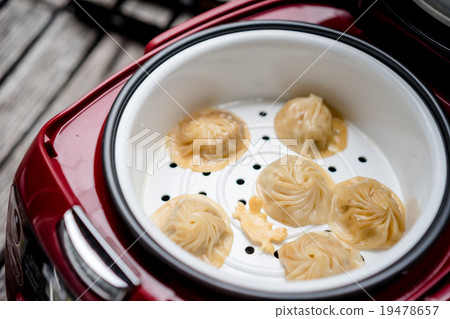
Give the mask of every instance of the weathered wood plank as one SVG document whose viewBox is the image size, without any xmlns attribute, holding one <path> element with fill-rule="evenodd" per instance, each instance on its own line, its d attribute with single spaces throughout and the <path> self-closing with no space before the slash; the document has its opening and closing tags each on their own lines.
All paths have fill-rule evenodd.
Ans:
<svg viewBox="0 0 450 319">
<path fill-rule="evenodd" d="M 59 8 L 65 7 L 71 0 L 40 0 L 54 7 Z"/>
<path fill-rule="evenodd" d="M 50 19 L 52 12 L 48 6 L 40 2 L 25 0 L 16 0 L 12 1 L 8 1 L 0 11 L 0 78 L 4 75 L 7 70 L 14 64 L 27 47 L 41 31 Z"/>
<path fill-rule="evenodd" d="M 60 93 L 58 97 L 29 131 L 19 144 L 3 167 L 0 168 L 0 249 L 4 248 L 4 236 L 6 224 L 6 219 L 7 205 L 9 194 L 9 188 L 16 170 L 23 156 L 39 130 L 48 120 L 61 111 L 87 92 L 92 89 L 99 83 L 121 68 L 133 62 L 127 54 L 114 43 L 109 37 L 105 36 L 102 40 L 90 54 L 86 60 L 73 76 L 71 80 Z M 115 35 L 112 35 L 124 48 L 129 54 L 136 58 L 142 55 L 143 47 L 134 43 L 124 43 L 123 39 Z"/>
<path fill-rule="evenodd" d="M 118 0 L 85 0 L 85 1 L 99 5 L 106 8 L 111 8 L 115 6 Z M 51 0 L 54 1 L 56 1 L 55 0 Z M 56 0 L 57 1 L 59 0 Z"/>
<path fill-rule="evenodd" d="M 7 155 L 11 147 L 16 144 L 21 136 L 43 111 L 61 88 L 81 61 L 88 50 L 93 44 L 97 36 L 97 32 L 79 23 L 73 17 L 66 13 L 60 13 L 47 31 L 1 87 L 0 94 L 0 163 Z"/>
<path fill-rule="evenodd" d="M 151 24 L 163 29 L 167 27 L 170 20 L 172 16 L 172 11 L 169 9 L 159 5 L 148 2 L 136 0 L 128 0 L 122 5 L 121 9 L 123 13 L 127 15 L 140 20 L 143 22 Z"/>
<path fill-rule="evenodd" d="M 76 69 L 91 45 L 95 43 L 96 32 L 84 27 L 68 14 L 60 13 L 56 19 L 17 67 L 0 89 L 0 161 L 13 149 L 6 162 L 0 168 L 0 250 L 4 248 L 7 206 L 10 186 L 16 170 L 27 149 L 41 127 L 51 118 L 119 69 L 134 61 L 108 36 L 104 36 L 102 40 L 89 55 L 80 68 Z M 17 3 L 15 18 L 25 20 L 32 15 L 39 15 L 30 19 L 30 24 L 22 22 L 21 29 L 6 32 L 6 29 L 0 28 L 0 54 L 4 48 L 15 51 L 9 53 L 18 55 L 29 44 L 25 40 L 32 41 L 35 29 L 42 28 L 50 17 L 49 11 L 39 11 L 39 4 L 37 13 L 31 10 L 19 16 L 18 6 L 29 8 L 31 0 L 14 0 L 9 3 Z M 112 35 L 135 60 L 143 54 L 143 46 L 133 43 L 128 43 L 118 35 Z M 4 269 L 0 269 L 0 300 L 6 299 L 4 287 Z M 66 0 L 45 0 L 56 7 L 65 5 Z M 22 37 L 20 41 L 13 42 L 11 32 L 15 32 Z M 5 69 L 9 67 L 4 57 L 0 55 L 0 65 Z M 6 5 L 0 12 L 0 18 L 6 10 Z M 66 82 L 74 71 L 76 71 L 67 84 Z M 6 24 L 4 15 L 0 22 Z M 10 23 L 19 23 L 10 19 Z"/>
<path fill-rule="evenodd" d="M 136 59 L 143 55 L 144 48 L 140 45 L 133 42 L 127 42 L 120 36 L 115 34 L 111 34 L 112 40 L 108 35 L 104 35 L 102 39 L 95 49 L 90 55 L 88 59 L 78 71 L 59 97 L 50 107 L 48 113 L 55 115 L 70 105 L 79 98 L 99 84 L 108 77 L 123 67 L 134 62 L 133 59 Z M 114 40 L 118 42 L 122 48 L 117 45 Z M 129 55 L 133 57 L 132 59 Z"/>
</svg>

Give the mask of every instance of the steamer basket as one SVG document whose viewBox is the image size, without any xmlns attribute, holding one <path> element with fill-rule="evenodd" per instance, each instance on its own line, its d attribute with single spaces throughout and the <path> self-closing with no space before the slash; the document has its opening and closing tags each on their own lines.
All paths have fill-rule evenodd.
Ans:
<svg viewBox="0 0 450 319">
<path fill-rule="evenodd" d="M 162 260 L 174 271 L 192 279 L 201 287 L 205 287 L 237 297 L 281 299 L 308 299 L 342 297 L 347 294 L 358 294 L 377 285 L 401 271 L 419 257 L 431 244 L 445 225 L 448 218 L 448 126 L 437 104 L 425 88 L 406 70 L 391 58 L 362 41 L 323 27 L 293 22 L 260 21 L 231 24 L 201 32 L 178 42 L 152 58 L 129 81 L 119 95 L 107 121 L 103 148 L 105 175 L 114 201 L 122 218 L 143 247 L 153 256 Z M 364 267 L 337 276 L 307 281 L 289 282 L 285 280 L 283 267 L 276 257 L 263 252 L 246 237 L 238 221 L 230 216 L 239 200 L 246 200 L 256 194 L 255 181 L 262 169 L 274 160 L 292 152 L 276 139 L 273 124 L 275 115 L 287 99 L 311 93 L 322 96 L 326 102 L 341 112 L 348 124 L 348 147 L 342 152 L 317 162 L 338 182 L 358 175 L 375 178 L 389 187 L 403 200 L 407 211 L 407 229 L 401 240 L 389 250 L 361 252 L 367 263 Z M 204 174 L 174 166 L 165 151 L 164 136 L 187 114 L 211 106 L 228 110 L 240 116 L 249 125 L 252 147 L 239 161 L 220 171 Z M 208 265 L 177 246 L 152 224 L 150 215 L 168 199 L 186 193 L 193 194 L 204 193 L 224 207 L 230 217 L 234 238 L 231 253 L 220 270 Z M 328 229 L 327 225 L 288 228 L 289 235 L 285 242 L 292 241 L 304 232 Z M 275 227 L 285 226 L 271 219 Z M 256 249 L 251 255 L 249 246 Z"/>
</svg>

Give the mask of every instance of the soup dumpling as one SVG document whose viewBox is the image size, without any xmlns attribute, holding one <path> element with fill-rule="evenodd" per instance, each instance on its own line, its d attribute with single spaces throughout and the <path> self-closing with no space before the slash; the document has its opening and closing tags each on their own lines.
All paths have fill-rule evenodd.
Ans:
<svg viewBox="0 0 450 319">
<path fill-rule="evenodd" d="M 184 168 L 189 168 L 194 171 L 203 172 L 217 171 L 236 161 L 246 152 L 250 136 L 246 123 L 237 116 L 229 112 L 218 109 L 207 108 L 199 111 L 192 114 L 192 117 L 187 117 L 180 121 L 169 133 L 171 157 L 175 163 Z"/>
<path fill-rule="evenodd" d="M 260 174 L 257 179 L 257 190 L 258 194 L 263 200 L 263 209 L 274 219 L 281 222 L 286 225 L 296 227 L 314 224 L 324 224 L 328 222 L 330 212 L 332 195 L 331 188 L 335 184 L 330 176 L 318 165 L 310 159 L 289 155 L 271 163 Z"/>
<path fill-rule="evenodd" d="M 308 152 L 311 147 L 316 147 L 322 157 L 328 157 L 346 148 L 347 140 L 347 129 L 344 121 L 339 112 L 326 106 L 322 98 L 311 93 L 308 97 L 299 97 L 289 100 L 277 114 L 275 120 L 275 130 L 278 137 L 283 143 L 283 139 L 295 139 L 297 144 L 293 145 L 288 144 L 287 146 L 294 151 L 304 156 L 309 156 Z M 306 140 L 311 140 L 314 144 L 313 146 L 306 144 Z"/>
<path fill-rule="evenodd" d="M 302 235 L 295 240 L 284 245 L 278 250 L 279 259 L 285 268 L 285 275 L 288 280 L 307 280 L 321 278 L 339 274 L 359 267 L 363 265 L 364 261 L 359 252 L 359 251 L 339 241 L 332 233 L 326 232 L 310 232 Z"/>
<path fill-rule="evenodd" d="M 401 238 L 405 230 L 405 209 L 401 201 L 394 192 L 384 185 L 374 179 L 361 177 L 355 177 L 351 179 L 338 184 L 334 188 L 334 197 L 332 203 L 332 212 L 329 225 L 338 238 L 359 249 L 382 249 L 389 248 Z"/>
<path fill-rule="evenodd" d="M 223 264 L 230 252 L 233 240 L 233 234 L 230 225 L 228 216 L 222 207 L 204 195 L 193 194 L 195 195 L 182 195 L 172 199 L 155 211 L 152 217 L 153 222 L 172 240 L 181 247 L 209 264 L 219 267 Z"/>
</svg>

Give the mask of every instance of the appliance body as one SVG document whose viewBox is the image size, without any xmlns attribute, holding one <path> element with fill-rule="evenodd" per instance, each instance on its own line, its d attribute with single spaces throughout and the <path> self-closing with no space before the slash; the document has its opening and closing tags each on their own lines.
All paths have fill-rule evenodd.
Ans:
<svg viewBox="0 0 450 319">
<path fill-rule="evenodd" d="M 428 45 L 425 40 L 419 39 L 398 20 L 387 12 L 383 1 L 366 12 L 368 23 L 354 23 L 365 7 L 357 1 L 349 1 L 345 8 L 340 1 L 324 1 L 313 3 L 276 0 L 238 0 L 219 7 L 194 18 L 156 37 L 147 45 L 144 56 L 105 81 L 45 125 L 41 130 L 25 156 L 15 176 L 11 191 L 8 215 L 5 260 L 7 295 L 9 300 L 41 300 L 74 299 L 91 300 L 106 299 L 149 300 L 170 300 L 235 299 L 244 297 L 207 289 L 187 278 L 173 273 L 159 260 L 146 253 L 131 235 L 119 217 L 108 192 L 103 174 L 102 153 L 103 130 L 110 109 L 122 87 L 144 62 L 171 44 L 189 35 L 211 27 L 238 21 L 268 19 L 303 21 L 333 28 L 371 42 L 389 52 L 389 45 L 385 46 L 376 29 L 393 31 L 394 36 L 405 46 L 403 53 L 392 49 L 394 58 L 402 62 L 403 57 L 408 65 L 408 50 L 417 50 L 427 61 L 428 71 L 417 70 L 422 81 L 429 85 L 449 115 L 450 99 L 448 89 L 433 80 L 441 66 L 448 67 L 448 54 Z M 448 279 L 450 264 L 449 231 L 443 231 L 432 247 L 417 261 L 388 283 L 381 284 L 369 292 L 375 300 L 449 299 L 450 290 Z M 369 299 L 361 290 L 361 294 L 340 297 L 342 299 Z"/>
</svg>

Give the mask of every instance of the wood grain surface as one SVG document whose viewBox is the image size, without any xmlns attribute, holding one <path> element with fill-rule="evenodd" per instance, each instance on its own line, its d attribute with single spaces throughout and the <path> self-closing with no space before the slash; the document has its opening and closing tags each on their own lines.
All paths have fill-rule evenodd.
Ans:
<svg viewBox="0 0 450 319">
<path fill-rule="evenodd" d="M 16 64 L 20 62 L 21 58 L 26 52 L 28 48 L 37 38 L 47 25 L 51 23 L 52 13 L 47 5 L 40 2 L 34 4 L 29 1 L 23 0 L 17 0 L 13 1 L 8 1 L 0 11 L 0 80 L 9 73 L 11 68 Z"/>
<path fill-rule="evenodd" d="M 143 45 L 131 42 L 115 34 L 109 36 L 98 30 L 84 25 L 63 8 L 67 2 L 66 0 L 9 0 L 0 10 L 0 80 L 0 114 L 0 250 L 4 247 L 7 205 L 10 185 L 16 170 L 28 147 L 41 127 L 50 119 L 118 70 L 134 61 L 129 55 L 136 59 L 143 54 Z M 0 269 L 0 301 L 5 299 L 3 268 Z M 124 48 L 126 53 L 110 38 L 112 37 Z"/>
</svg>

